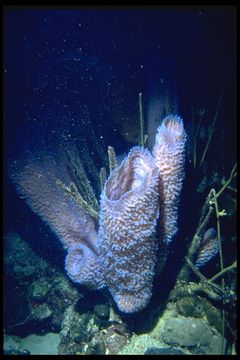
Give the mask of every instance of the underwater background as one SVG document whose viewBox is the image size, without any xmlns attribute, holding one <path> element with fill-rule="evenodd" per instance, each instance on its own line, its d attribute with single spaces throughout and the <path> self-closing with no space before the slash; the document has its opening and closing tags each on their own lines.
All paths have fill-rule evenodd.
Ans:
<svg viewBox="0 0 240 360">
<path fill-rule="evenodd" d="M 4 138 L 4 310 L 4 353 L 58 354 L 169 354 L 173 353 L 206 354 L 234 353 L 236 342 L 236 186 L 236 7 L 206 7 L 87 8 L 4 7 Z M 58 239 L 45 223 L 31 210 L 16 190 L 10 174 L 18 171 L 13 162 L 50 154 L 57 154 L 76 147 L 88 178 L 99 201 L 101 186 L 98 174 L 102 167 L 108 167 L 108 146 L 113 147 L 119 164 L 134 146 L 141 144 L 139 105 L 139 93 L 141 93 L 144 122 L 145 147 L 152 151 L 157 127 L 169 112 L 181 116 L 187 136 L 185 162 L 185 177 L 178 210 L 178 231 L 168 248 L 163 270 L 155 276 L 151 301 L 142 311 L 130 315 L 120 312 L 107 290 L 91 290 L 70 280 L 64 268 L 66 252 Z M 220 217 L 212 213 L 206 228 L 221 229 L 221 257 L 214 250 L 213 234 L 209 240 L 203 231 L 200 237 L 207 240 L 207 247 L 203 241 L 197 256 L 202 274 L 209 279 L 225 268 L 231 267 L 217 282 L 217 296 L 201 288 L 189 297 L 176 292 L 170 296 L 184 265 L 184 260 L 201 218 L 204 214 L 203 206 L 212 188 L 221 193 L 218 200 Z M 203 281 L 193 272 L 183 279 L 186 283 Z M 197 330 L 192 338 L 189 331 L 193 321 Z M 61 165 L 56 164 L 61 178 Z"/>
</svg>

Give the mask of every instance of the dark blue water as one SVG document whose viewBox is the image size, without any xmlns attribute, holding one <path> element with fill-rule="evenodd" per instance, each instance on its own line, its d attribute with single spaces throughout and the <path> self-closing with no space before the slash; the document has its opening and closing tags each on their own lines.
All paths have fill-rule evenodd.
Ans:
<svg viewBox="0 0 240 360">
<path fill-rule="evenodd" d="M 236 45 L 235 12 L 228 8 L 201 9 L 197 8 L 161 9 L 85 9 L 63 10 L 37 9 L 5 10 L 4 43 L 5 117 L 6 147 L 8 151 L 25 146 L 31 148 L 36 141 L 54 141 L 56 132 L 60 133 L 61 141 L 67 141 L 67 137 L 79 137 L 84 116 L 84 107 L 87 107 L 97 136 L 107 144 L 114 142 L 114 146 L 122 150 L 121 139 L 116 134 L 117 121 L 136 112 L 139 91 L 145 95 L 145 107 L 151 88 L 159 86 L 160 76 L 174 68 L 174 80 L 177 85 L 180 112 L 187 123 L 190 119 L 191 107 L 206 107 L 210 115 L 214 111 L 219 95 L 224 90 L 224 99 L 222 110 L 227 109 L 229 118 L 235 106 Z M 170 61 L 174 64 L 166 70 Z"/>
</svg>

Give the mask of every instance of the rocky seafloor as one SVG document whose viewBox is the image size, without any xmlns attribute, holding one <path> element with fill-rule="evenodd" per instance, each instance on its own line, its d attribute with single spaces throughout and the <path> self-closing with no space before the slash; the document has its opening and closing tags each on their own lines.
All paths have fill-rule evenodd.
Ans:
<svg viewBox="0 0 240 360">
<path fill-rule="evenodd" d="M 161 310 L 148 307 L 143 313 L 135 314 L 132 318 L 121 313 L 117 310 L 106 291 L 90 291 L 83 287 L 74 285 L 65 273 L 55 268 L 35 253 L 28 243 L 15 233 L 6 235 L 5 242 L 4 272 L 5 276 L 4 307 L 4 354 L 77 354 L 81 355 L 88 354 L 193 354 L 222 354 L 222 347 L 226 346 L 226 340 L 222 341 L 221 330 L 221 311 L 206 299 L 197 295 L 187 296 L 161 304 Z M 148 327 L 148 322 L 153 324 Z"/>
</svg>

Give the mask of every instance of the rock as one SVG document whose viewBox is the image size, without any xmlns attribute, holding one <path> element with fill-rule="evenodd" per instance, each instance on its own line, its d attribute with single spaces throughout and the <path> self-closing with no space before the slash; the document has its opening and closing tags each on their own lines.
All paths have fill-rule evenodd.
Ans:
<svg viewBox="0 0 240 360">
<path fill-rule="evenodd" d="M 108 304 L 98 304 L 94 306 L 94 313 L 101 319 L 108 320 L 109 318 L 110 312 L 110 308 Z"/>
<path fill-rule="evenodd" d="M 177 302 L 177 309 L 179 313 L 180 314 L 187 317 L 202 317 L 204 312 L 203 308 L 202 299 L 198 297 L 194 296 L 187 296 L 180 298 Z"/>
<path fill-rule="evenodd" d="M 105 344 L 101 335 L 101 333 L 97 332 L 99 333 L 95 333 L 87 347 L 86 352 L 85 351 L 84 355 L 105 355 L 106 353 L 106 348 Z"/>
<path fill-rule="evenodd" d="M 4 324 L 6 332 L 24 335 L 27 335 L 32 332 L 31 328 L 34 324 L 35 320 L 41 323 L 41 334 L 50 331 L 60 332 L 64 312 L 71 304 L 75 304 L 82 295 L 76 287 L 70 280 L 65 273 L 62 274 L 35 253 L 28 243 L 15 233 L 10 233 L 5 238 L 5 254 L 4 261 L 5 279 L 4 306 L 5 322 Z"/>
<path fill-rule="evenodd" d="M 172 345 L 191 347 L 199 345 L 208 345 L 209 341 L 213 334 L 212 330 L 204 320 L 196 318 L 188 318 L 181 317 L 177 318 L 171 318 L 167 320 L 162 331 L 162 336 L 165 343 Z"/>
<path fill-rule="evenodd" d="M 220 333 L 222 330 L 222 323 L 221 310 L 217 309 L 218 308 L 213 307 L 213 305 L 205 299 L 202 299 L 203 303 L 204 312 L 207 319 L 210 325 L 217 329 Z"/>
<path fill-rule="evenodd" d="M 89 343 L 94 333 L 98 331 L 98 327 L 94 323 L 94 315 L 90 312 L 83 314 L 79 314 L 76 310 L 73 304 L 66 309 L 64 313 L 64 317 L 61 325 L 60 340 L 58 351 L 59 355 L 76 355 L 77 353 L 84 354 L 84 346 Z"/>
<path fill-rule="evenodd" d="M 181 298 L 176 302 L 178 313 L 186 317 L 206 317 L 210 325 L 214 326 L 220 333 L 222 328 L 221 311 L 215 308 L 210 302 L 205 299 L 201 298 L 197 296 L 185 296 Z"/>
<path fill-rule="evenodd" d="M 12 350 L 8 350 L 4 351 L 4 355 L 31 355 L 30 351 L 23 349 L 25 350 L 21 350 L 13 349 Z"/>
<path fill-rule="evenodd" d="M 154 348 L 150 348 L 145 351 L 144 355 L 186 355 L 186 353 L 179 349 L 172 348 L 170 347 L 164 348 L 160 348 L 152 347 Z"/>
<path fill-rule="evenodd" d="M 76 310 L 80 313 L 92 312 L 97 304 L 101 304 L 102 305 L 106 303 L 106 299 L 105 297 L 100 291 L 96 290 L 97 291 L 91 291 L 85 292 L 85 295 L 79 299 L 77 303 L 76 304 Z"/>
<path fill-rule="evenodd" d="M 38 257 L 33 251 L 27 242 L 22 239 L 18 234 L 13 233 L 9 233 L 5 239 L 5 253 L 4 262 L 6 274 L 11 274 L 21 282 L 26 278 L 31 278 L 35 275 L 40 271 L 44 271 L 47 267 L 47 263 Z"/>
<path fill-rule="evenodd" d="M 100 342 L 93 346 L 91 344 L 86 351 L 85 355 L 104 355 L 106 354 L 106 350 L 104 342 Z"/>
<path fill-rule="evenodd" d="M 40 279 L 33 282 L 33 288 L 32 295 L 33 299 L 40 300 L 44 300 L 49 291 L 51 287 L 51 284 L 49 283 L 44 279 Z"/>
<path fill-rule="evenodd" d="M 6 331 L 13 330 L 13 329 L 25 324 L 28 320 L 30 316 L 30 310 L 28 302 L 26 300 L 28 297 L 27 287 L 18 285 L 15 279 L 7 278 L 10 282 L 11 286 L 7 286 L 4 293 L 4 301 L 5 311 L 4 309 L 5 321 L 4 325 Z"/>
<path fill-rule="evenodd" d="M 56 355 L 58 354 L 57 350 L 59 342 L 59 335 L 54 333 L 48 333 L 45 335 L 41 336 L 33 334 L 26 337 L 10 336 L 4 334 L 4 353 L 8 355 L 12 354 L 13 355 Z"/>
<path fill-rule="evenodd" d="M 221 350 L 222 344 L 222 338 L 220 334 L 219 333 L 215 333 L 209 340 L 209 343 L 205 346 L 201 346 L 198 348 L 194 348 L 190 351 L 195 355 L 201 354 L 206 355 L 222 355 L 222 348 Z M 226 345 L 226 342 L 224 339 L 224 349 Z"/>
<path fill-rule="evenodd" d="M 28 350 L 31 354 L 32 355 L 56 355 L 58 354 L 57 350 L 59 342 L 59 334 L 53 333 L 48 333 L 42 336 L 33 334 L 21 339 L 21 348 Z"/>
<path fill-rule="evenodd" d="M 53 311 L 52 324 L 56 331 L 60 331 L 65 309 L 69 307 L 71 304 L 75 304 L 77 300 L 81 297 L 81 294 L 74 286 L 65 275 L 56 272 L 55 277 L 47 278 L 48 284 L 51 284 L 51 287 L 46 296 L 46 301 L 52 310 Z"/>
<path fill-rule="evenodd" d="M 187 347 L 191 348 L 191 352 L 195 354 L 221 354 L 221 335 L 214 329 L 210 327 L 208 323 L 204 319 L 194 318 L 177 317 L 168 319 L 165 323 L 161 333 L 163 341 L 167 344 L 174 346 L 180 346 Z"/>
<path fill-rule="evenodd" d="M 32 307 L 32 316 L 35 320 L 42 321 L 47 319 L 51 317 L 52 315 L 52 311 L 48 306 L 47 304 L 41 304 L 35 307 Z"/>
<path fill-rule="evenodd" d="M 108 350 L 109 354 L 116 354 L 126 345 L 129 335 L 124 325 L 122 324 L 115 324 L 104 330 L 103 333 L 104 342 Z"/>
</svg>

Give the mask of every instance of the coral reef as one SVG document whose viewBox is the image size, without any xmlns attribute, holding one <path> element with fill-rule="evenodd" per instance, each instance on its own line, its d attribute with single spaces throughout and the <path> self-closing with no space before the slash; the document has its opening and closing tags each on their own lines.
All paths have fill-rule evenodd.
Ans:
<svg viewBox="0 0 240 360">
<path fill-rule="evenodd" d="M 81 295 L 68 278 L 52 267 L 44 260 L 38 256 L 24 240 L 16 234 L 12 233 L 5 237 L 5 273 L 7 277 L 5 284 L 4 304 L 5 312 L 4 326 L 6 331 L 11 334 L 15 334 L 28 335 L 33 329 L 38 331 L 43 334 L 50 330 L 58 331 L 61 325 L 64 310 L 71 304 L 75 303 Z"/>
<path fill-rule="evenodd" d="M 65 311 L 63 320 L 61 326 L 60 338 L 60 342 L 58 351 L 60 355 L 70 355 L 78 353 L 83 351 L 84 346 L 90 341 L 94 333 L 98 331 L 98 327 L 94 323 L 94 319 L 91 313 L 87 312 L 79 316 L 79 314 L 72 304 Z"/>
<path fill-rule="evenodd" d="M 68 162 L 65 153 L 52 155 L 46 154 L 42 154 L 35 158 L 12 163 L 11 178 L 19 191 L 24 197 L 27 203 L 35 213 L 39 215 L 50 227 L 58 237 L 66 248 L 68 248 L 77 243 L 94 243 L 97 235 L 96 230 L 96 223 L 92 217 L 81 207 L 74 201 L 57 185 L 56 180 L 59 179 L 64 183 L 71 183 L 71 177 L 68 170 Z"/>
<path fill-rule="evenodd" d="M 197 257 L 195 260 L 195 266 L 198 267 L 204 266 L 206 263 L 218 253 L 219 249 L 217 238 L 217 233 L 215 229 L 211 228 L 204 233 L 203 238 L 201 242 L 201 246 L 198 252 Z"/>
<path fill-rule="evenodd" d="M 15 168 L 13 177 L 21 193 L 26 199 L 31 208 L 45 220 L 59 237 L 67 251 L 65 266 L 68 275 L 73 281 L 86 286 L 91 289 L 108 288 L 117 306 L 122 312 L 129 313 L 137 312 L 146 306 L 152 294 L 153 277 L 160 262 L 164 263 L 169 244 L 177 230 L 178 204 L 183 179 L 184 147 L 186 136 L 181 119 L 175 116 L 167 116 L 159 127 L 152 155 L 148 150 L 141 147 L 134 147 L 118 166 L 113 148 L 108 147 L 110 171 L 108 179 L 105 167 L 101 178 L 102 190 L 100 204 L 97 204 L 83 168 L 70 150 L 67 155 L 57 155 L 55 161 L 51 155 Z M 131 334 L 131 330 L 135 332 L 138 327 L 135 322 L 133 326 L 127 327 L 132 322 L 112 321 L 112 310 L 107 303 L 91 303 L 90 294 L 96 293 L 91 291 L 76 303 L 79 297 L 61 276 L 42 277 L 40 273 L 48 267 L 43 265 L 37 277 L 33 257 L 24 255 L 26 246 L 16 239 L 14 246 L 8 240 L 8 248 L 11 254 L 6 256 L 8 274 L 20 278 L 35 278 L 28 288 L 24 282 L 16 289 L 19 301 L 28 295 L 29 301 L 16 318 L 16 323 L 9 323 L 7 330 L 21 329 L 26 324 L 40 327 L 42 332 L 51 327 L 58 332 L 61 326 L 59 354 L 212 354 L 233 353 L 236 335 L 234 329 L 234 316 L 229 315 L 235 303 L 234 296 L 234 285 L 236 262 L 226 268 L 221 263 L 221 271 L 208 279 L 199 271 L 219 250 L 223 261 L 219 218 L 229 214 L 219 210 L 218 199 L 222 210 L 221 196 L 236 176 L 236 164 L 229 178 L 223 181 L 221 189 L 217 192 L 212 188 L 201 211 L 201 217 L 192 241 L 189 245 L 186 261 L 178 275 L 176 283 L 168 298 L 167 309 L 160 316 L 148 307 L 138 318 L 143 323 L 145 315 L 151 323 L 148 315 L 157 319 L 147 334 Z M 215 209 L 217 219 L 216 229 L 207 227 Z M 55 217 L 47 212 L 54 208 L 54 202 L 60 210 Z M 215 284 L 223 276 L 229 281 L 223 285 Z M 39 186 L 40 192 L 31 189 L 33 180 Z M 62 173 L 57 175 L 58 161 L 62 166 Z M 197 283 L 190 282 L 190 276 L 201 280 Z M 40 208 L 34 206 L 41 195 Z M 224 304 L 224 310 L 218 309 L 220 303 Z M 18 347 L 13 348 L 9 352 L 17 352 Z M 21 267 L 21 261 L 30 265 Z M 49 198 L 53 203 L 49 207 Z M 158 223 L 160 232 L 156 232 Z M 230 341 L 230 345 L 226 345 L 226 340 Z M 145 325 L 141 324 L 142 331 Z"/>
<path fill-rule="evenodd" d="M 177 216 L 179 199 L 184 175 L 183 167 L 184 163 L 184 147 L 186 136 L 181 117 L 170 115 L 164 119 L 157 132 L 153 155 L 147 150 L 139 147 L 133 148 L 118 167 L 111 146 L 109 150 L 110 167 L 112 171 L 103 188 L 100 201 L 99 228 L 97 233 L 97 215 L 92 210 L 96 201 L 83 169 L 74 152 L 68 151 L 65 155 L 57 154 L 53 157 L 45 155 L 23 164 L 15 162 L 12 171 L 12 178 L 18 189 L 34 212 L 49 224 L 51 228 L 60 239 L 67 251 L 65 266 L 68 274 L 72 280 L 93 289 L 100 288 L 107 286 L 120 310 L 127 313 L 136 312 L 143 309 L 148 303 L 152 294 L 152 285 L 159 241 L 163 239 L 166 244 L 171 241 L 177 230 Z M 163 234 L 158 242 L 155 236 L 156 227 L 160 209 L 160 220 Z M 83 186 L 86 193 L 84 200 L 83 195 Z"/>
<path fill-rule="evenodd" d="M 149 152 L 140 148 L 133 148 L 127 157 L 118 168 L 113 171 L 106 183 L 101 196 L 101 203 L 99 237 L 100 261 L 105 274 L 106 282 L 120 310 L 124 312 L 132 312 L 140 310 L 147 304 L 151 295 L 151 287 L 156 259 L 157 244 L 154 236 L 158 215 L 158 181 L 159 175 L 153 159 Z"/>
<path fill-rule="evenodd" d="M 163 240 L 166 244 L 170 242 L 177 231 L 178 207 L 179 201 L 179 195 L 181 190 L 184 177 L 185 144 L 186 138 L 186 134 L 183 126 L 183 122 L 181 118 L 176 116 L 168 115 L 162 122 L 157 131 L 155 143 L 153 150 L 153 154 L 160 173 L 160 207 L 163 236 Z"/>
<path fill-rule="evenodd" d="M 120 351 L 118 354 L 122 355 L 131 354 L 147 354 L 151 355 L 164 354 L 187 354 L 191 355 L 200 354 L 207 354 L 216 355 L 221 353 L 221 346 L 222 340 L 220 332 L 213 325 L 209 323 L 208 317 L 209 305 L 200 299 L 193 300 L 192 296 L 188 302 L 186 297 L 184 303 L 178 304 L 179 302 L 169 301 L 161 315 L 157 320 L 154 327 L 150 331 L 139 334 L 134 334 Z M 199 306 L 198 311 L 194 310 L 195 305 Z M 201 304 L 201 310 L 199 305 L 199 304 Z M 179 310 L 181 307 L 181 313 Z"/>
</svg>

